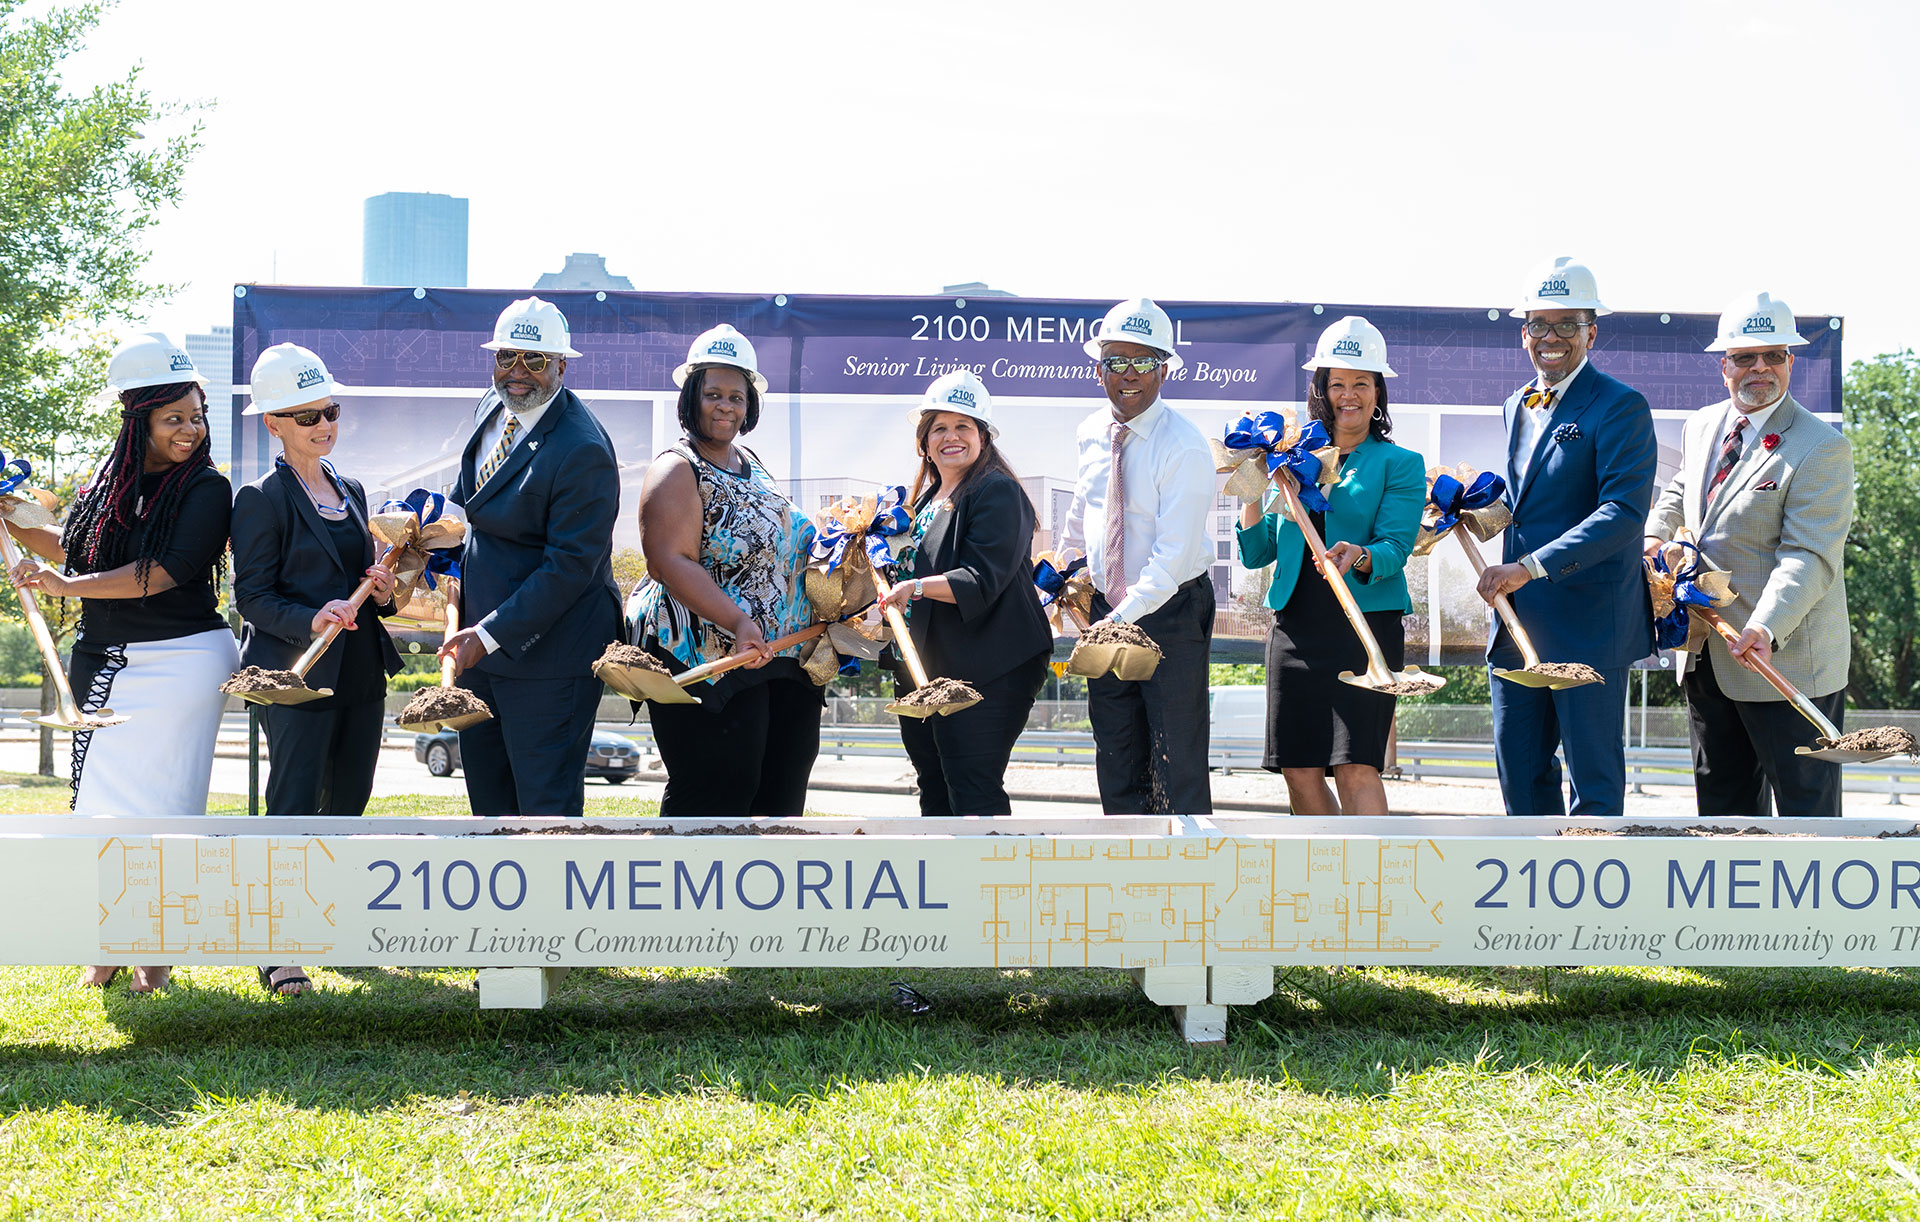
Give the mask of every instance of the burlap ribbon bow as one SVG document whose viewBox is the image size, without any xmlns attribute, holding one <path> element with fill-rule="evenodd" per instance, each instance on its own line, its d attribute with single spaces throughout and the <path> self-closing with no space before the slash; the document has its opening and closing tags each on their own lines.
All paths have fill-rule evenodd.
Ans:
<svg viewBox="0 0 1920 1222">
<path fill-rule="evenodd" d="M 817 619 L 830 621 L 830 627 L 809 648 L 802 666 L 817 684 L 825 685 L 838 672 L 857 669 L 858 661 L 875 659 L 892 634 L 883 623 L 869 624 L 851 620 L 879 596 L 875 575 L 889 570 L 907 543 L 912 521 L 905 507 L 906 488 L 897 485 L 884 488 L 877 496 L 845 498 L 824 508 L 814 519 L 816 532 L 805 573 L 805 590 Z"/>
<path fill-rule="evenodd" d="M 1302 504 L 1310 511 L 1325 513 L 1329 505 L 1324 492 L 1339 480 L 1339 449 L 1331 443 L 1322 422 L 1310 419 L 1302 426 L 1284 414 L 1271 410 L 1244 417 L 1226 429 L 1223 439 L 1210 441 L 1217 472 L 1232 472 L 1223 490 L 1246 503 L 1262 503 L 1273 473 L 1284 466 L 1295 476 Z M 1287 513 L 1283 502 L 1277 509 L 1284 517 Z"/>
<path fill-rule="evenodd" d="M 1459 523 L 1465 523 L 1470 533 L 1483 542 L 1491 540 L 1511 523 L 1511 514 L 1504 500 L 1506 488 L 1503 478 L 1491 472 L 1479 472 L 1463 463 L 1458 468 L 1436 467 L 1427 469 L 1428 496 L 1420 529 L 1410 554 L 1415 557 L 1428 554 Z"/>
<path fill-rule="evenodd" d="M 1077 611 L 1082 622 L 1092 619 L 1091 608 L 1094 591 L 1085 556 L 1076 554 L 1069 562 L 1062 553 L 1047 551 L 1036 557 L 1033 578 L 1043 607 L 1057 637 L 1064 634 L 1072 612 Z"/>
<path fill-rule="evenodd" d="M 409 603 L 418 611 L 430 603 L 436 611 L 445 606 L 447 595 L 441 578 L 459 578 L 459 566 L 446 551 L 464 543 L 467 526 L 441 494 L 417 488 L 401 499 L 389 500 L 368 520 L 372 536 L 395 551 L 388 559 L 395 576 L 394 602 L 407 616 Z"/>
<path fill-rule="evenodd" d="M 7 459 L 0 453 L 0 517 L 24 529 L 48 527 L 57 522 L 58 500 L 50 492 L 25 486 L 32 474 L 31 464 L 24 458 Z"/>
<path fill-rule="evenodd" d="M 1738 594 L 1730 588 L 1730 573 L 1712 567 L 1696 545 L 1687 540 L 1674 540 L 1663 545 L 1644 560 L 1652 603 L 1657 648 L 1689 649 L 1694 624 L 1687 608 L 1691 606 L 1722 608 L 1735 602 Z"/>
</svg>

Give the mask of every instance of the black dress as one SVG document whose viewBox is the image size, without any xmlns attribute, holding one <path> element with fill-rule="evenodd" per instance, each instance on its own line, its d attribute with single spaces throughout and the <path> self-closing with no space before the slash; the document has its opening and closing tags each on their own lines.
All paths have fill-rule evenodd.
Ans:
<svg viewBox="0 0 1920 1222">
<path fill-rule="evenodd" d="M 1340 672 L 1365 673 L 1367 654 L 1331 587 L 1308 554 L 1285 608 L 1277 612 L 1266 649 L 1268 720 L 1263 767 L 1270 771 L 1356 763 L 1383 769 L 1396 702 L 1394 697 L 1339 680 Z M 1391 609 L 1364 614 L 1390 669 L 1399 670 L 1404 664 L 1403 613 Z M 1322 514 L 1310 514 L 1317 532 L 1325 533 Z"/>
</svg>

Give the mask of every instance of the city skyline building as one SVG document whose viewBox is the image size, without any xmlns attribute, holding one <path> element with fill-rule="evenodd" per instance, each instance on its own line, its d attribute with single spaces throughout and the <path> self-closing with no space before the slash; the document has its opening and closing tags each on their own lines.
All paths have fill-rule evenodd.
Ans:
<svg viewBox="0 0 1920 1222">
<path fill-rule="evenodd" d="M 469 200 L 437 193 L 390 192 L 365 199 L 363 217 L 363 284 L 371 286 L 467 287 Z"/>
<path fill-rule="evenodd" d="M 195 333 L 184 336 L 184 345 L 200 374 L 206 378 L 206 416 L 212 460 L 217 467 L 230 470 L 233 459 L 232 444 L 233 420 L 233 329 L 231 325 L 215 325 L 206 333 Z"/>
<path fill-rule="evenodd" d="M 605 257 L 595 252 L 576 252 L 568 255 L 561 269 L 555 272 L 543 273 L 533 285 L 534 290 L 607 290 L 632 291 L 633 285 L 629 278 L 612 274 L 607 270 Z"/>
</svg>

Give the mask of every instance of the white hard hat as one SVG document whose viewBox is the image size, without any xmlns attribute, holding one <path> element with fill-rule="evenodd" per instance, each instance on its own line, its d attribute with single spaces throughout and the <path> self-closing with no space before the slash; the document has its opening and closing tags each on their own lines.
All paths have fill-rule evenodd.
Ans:
<svg viewBox="0 0 1920 1222">
<path fill-rule="evenodd" d="M 118 392 L 154 386 L 189 383 L 205 386 L 208 380 L 199 374 L 190 355 L 162 332 L 144 333 L 120 345 L 111 355 L 108 367 L 108 389 Z"/>
<path fill-rule="evenodd" d="M 1806 345 L 1809 341 L 1797 333 L 1793 313 L 1786 303 L 1773 299 L 1768 292 L 1746 293 L 1727 305 L 1720 317 L 1717 336 L 1704 351 L 1713 352 L 1732 349 Z"/>
<path fill-rule="evenodd" d="M 241 414 L 248 416 L 284 411 L 334 396 L 338 386 L 320 357 L 308 349 L 292 343 L 279 343 L 264 350 L 254 364 L 251 376 L 252 400 Z"/>
<path fill-rule="evenodd" d="M 1089 357 L 1098 360 L 1101 356 L 1101 345 L 1106 342 L 1134 342 L 1160 351 L 1167 356 L 1165 367 L 1168 372 L 1178 371 L 1185 363 L 1175 350 L 1173 325 L 1165 311 L 1148 297 L 1137 297 L 1117 304 L 1106 314 L 1096 335 L 1084 342 L 1083 348 Z"/>
<path fill-rule="evenodd" d="M 1362 316 L 1346 316 L 1326 328 L 1319 337 L 1313 357 L 1301 369 L 1337 368 L 1375 372 L 1387 377 L 1397 376 L 1388 363 L 1386 346 L 1383 334 Z"/>
<path fill-rule="evenodd" d="M 535 296 L 514 301 L 497 318 L 492 341 L 481 345 L 482 349 L 539 352 L 571 358 L 582 355 L 570 346 L 570 331 L 566 320 L 556 306 Z"/>
<path fill-rule="evenodd" d="M 768 386 L 767 379 L 758 371 L 756 351 L 750 341 L 731 324 L 721 324 L 697 336 L 690 347 L 686 362 L 673 371 L 672 378 L 676 386 L 684 386 L 689 376 L 698 369 L 710 366 L 725 366 L 739 369 L 747 374 L 759 392 L 766 393 Z"/>
<path fill-rule="evenodd" d="M 998 430 L 992 421 L 992 401 L 990 393 L 980 378 L 968 369 L 960 369 L 942 376 L 931 384 L 920 402 L 911 410 L 917 426 L 918 417 L 928 413 L 954 412 L 970 416 L 985 426 L 989 439 L 997 439 Z"/>
<path fill-rule="evenodd" d="M 1591 310 L 1597 317 L 1613 312 L 1600 302 L 1594 275 L 1584 264 L 1576 263 L 1569 257 L 1561 256 L 1540 267 L 1529 280 L 1520 305 L 1510 312 L 1510 317 L 1525 318 L 1529 312 L 1556 310 Z"/>
</svg>

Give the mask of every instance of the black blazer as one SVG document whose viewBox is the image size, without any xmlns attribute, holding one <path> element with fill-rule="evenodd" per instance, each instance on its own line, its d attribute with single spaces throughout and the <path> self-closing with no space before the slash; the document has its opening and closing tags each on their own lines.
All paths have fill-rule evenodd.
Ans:
<svg viewBox="0 0 1920 1222">
<path fill-rule="evenodd" d="M 367 531 L 367 498 L 361 483 L 342 477 L 348 513 L 367 540 L 362 555 L 341 556 L 325 523 L 291 471 L 277 461 L 264 477 L 241 487 L 235 495 L 231 531 L 234 601 L 244 619 L 240 662 L 269 669 L 288 669 L 312 643 L 311 619 L 328 600 L 349 598 L 375 560 L 374 543 Z M 400 657 L 378 616 L 394 614 L 393 602 L 378 607 L 369 600 L 356 615 L 357 632 L 375 632 L 386 674 L 401 670 Z M 307 673 L 308 686 L 338 690 L 343 644 L 336 640 Z"/>
<path fill-rule="evenodd" d="M 909 629 L 930 676 L 955 678 L 973 684 L 989 682 L 1053 648 L 1053 637 L 1032 579 L 1031 546 L 1037 518 L 1020 482 L 1001 472 L 991 472 L 977 479 L 949 509 L 937 513 L 917 551 L 913 570 L 905 579 L 947 576 L 957 600 L 952 604 L 926 598 L 913 603 Z"/>
<path fill-rule="evenodd" d="M 490 391 L 476 411 L 476 430 L 464 447 L 460 475 L 449 499 L 465 508 L 469 528 L 462 558 L 461 626 L 483 626 L 500 647 L 480 662 L 477 669 L 506 678 L 591 678 L 591 665 L 611 642 L 621 639 L 621 601 L 611 570 L 612 536 L 619 509 L 620 485 L 613 445 L 598 421 L 574 393 L 563 386 L 533 429 L 521 438 L 485 487 L 475 491 L 478 439 L 499 398 Z"/>
</svg>

